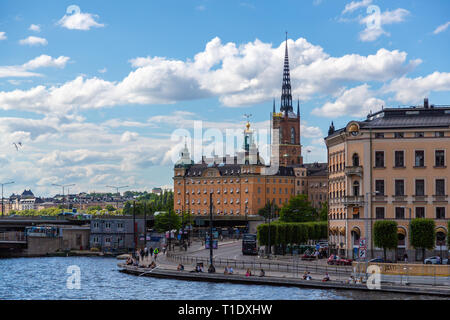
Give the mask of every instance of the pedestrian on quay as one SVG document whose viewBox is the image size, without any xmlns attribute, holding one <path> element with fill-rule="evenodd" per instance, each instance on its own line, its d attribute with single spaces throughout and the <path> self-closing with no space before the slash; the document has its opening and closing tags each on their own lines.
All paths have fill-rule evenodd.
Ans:
<svg viewBox="0 0 450 320">
<path fill-rule="evenodd" d="M 251 271 L 252 270 L 248 269 L 247 268 L 246 277 L 252 276 Z"/>
<path fill-rule="evenodd" d="M 155 248 L 153 252 L 154 256 L 154 260 L 156 261 L 158 253 L 159 253 L 159 249 L 157 248 Z"/>
<path fill-rule="evenodd" d="M 230 266 L 228 269 L 228 273 L 231 274 L 233 274 L 233 268 Z"/>
<path fill-rule="evenodd" d="M 146 246 L 145 245 L 144 252 L 145 257 L 148 257 L 148 247 Z"/>
<path fill-rule="evenodd" d="M 149 251 L 151 256 L 153 256 L 153 247 L 150 247 Z"/>
<path fill-rule="evenodd" d="M 404 262 L 407 263 L 408 263 L 408 256 L 406 252 L 403 257 Z"/>
<path fill-rule="evenodd" d="M 323 277 L 322 282 L 330 281 L 330 278 L 328 273 L 326 273 L 324 279 Z"/>
<path fill-rule="evenodd" d="M 224 269 L 224 273 L 226 276 L 229 272 L 227 267 L 225 267 Z"/>
<path fill-rule="evenodd" d="M 265 276 L 265 272 L 262 268 L 260 271 L 259 277 L 264 277 Z"/>
</svg>

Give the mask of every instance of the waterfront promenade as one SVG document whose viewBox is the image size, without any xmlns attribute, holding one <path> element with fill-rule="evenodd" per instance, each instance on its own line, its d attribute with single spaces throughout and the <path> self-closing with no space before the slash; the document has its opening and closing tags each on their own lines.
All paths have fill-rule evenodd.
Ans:
<svg viewBox="0 0 450 320">
<path fill-rule="evenodd" d="M 195 243 L 190 246 L 187 251 L 177 250 L 158 255 L 156 262 L 157 268 L 153 269 L 130 266 L 119 263 L 118 265 L 122 272 L 140 276 L 146 276 L 160 278 L 168 278 L 192 281 L 225 282 L 244 284 L 255 284 L 304 287 L 370 291 L 365 283 L 366 275 L 361 274 L 357 283 L 349 281 L 351 274 L 355 275 L 351 266 L 327 266 L 325 259 L 320 261 L 308 262 L 291 259 L 274 257 L 270 260 L 253 256 L 247 256 L 242 260 L 230 259 L 220 255 L 221 249 L 236 247 L 241 242 L 231 241 L 225 241 L 219 244 L 219 250 L 215 250 L 214 261 L 217 273 L 211 274 L 206 272 L 210 261 L 205 254 L 210 252 L 200 243 Z M 413 294 L 426 294 L 450 297 L 450 287 L 447 283 L 450 279 L 444 279 L 444 283 L 435 285 L 427 284 L 413 283 L 402 277 L 390 278 L 382 278 L 380 291 Z M 197 263 L 203 263 L 205 272 L 201 273 L 193 272 Z M 225 266 L 231 266 L 234 270 L 232 275 L 223 274 Z M 305 271 L 309 272 L 313 280 L 303 280 L 302 276 Z M 321 281 L 326 273 L 330 274 L 330 281 L 326 282 Z M 177 267 L 180 263 L 184 265 L 185 271 L 177 271 Z M 264 269 L 265 277 L 258 277 L 260 269 Z M 251 271 L 252 276 L 246 276 L 247 269 Z"/>
</svg>

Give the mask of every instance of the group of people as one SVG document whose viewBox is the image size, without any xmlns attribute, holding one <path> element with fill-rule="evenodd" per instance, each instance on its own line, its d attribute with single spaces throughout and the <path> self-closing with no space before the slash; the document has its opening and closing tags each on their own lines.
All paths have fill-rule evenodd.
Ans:
<svg viewBox="0 0 450 320">
<path fill-rule="evenodd" d="M 154 248 L 150 247 L 151 248 L 145 247 L 144 248 L 140 248 L 140 249 L 136 251 L 136 256 L 141 258 L 148 257 L 149 255 L 155 259 L 153 260 L 156 260 L 159 253 L 160 252 L 158 247 Z"/>
<path fill-rule="evenodd" d="M 310 272 L 309 271 L 305 271 L 302 278 L 304 279 L 302 280 L 312 280 L 312 277 Z M 326 272 L 324 278 L 322 278 L 322 282 L 325 282 L 330 281 L 330 277 L 328 273 L 329 272 Z"/>
</svg>

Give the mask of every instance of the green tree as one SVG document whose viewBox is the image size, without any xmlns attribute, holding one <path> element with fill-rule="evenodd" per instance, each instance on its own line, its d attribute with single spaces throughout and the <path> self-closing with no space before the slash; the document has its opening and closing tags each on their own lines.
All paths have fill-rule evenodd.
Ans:
<svg viewBox="0 0 450 320">
<path fill-rule="evenodd" d="M 386 254 L 387 249 L 396 249 L 398 245 L 398 238 L 397 231 L 398 227 L 397 222 L 385 220 L 375 221 L 374 228 L 374 245 L 380 248 L 383 248 L 384 254 L 384 260 L 387 261 L 387 252 Z"/>
<path fill-rule="evenodd" d="M 262 208 L 258 210 L 258 215 L 264 217 L 267 221 L 271 215 L 271 209 L 272 203 L 268 202 L 267 202 L 265 206 Z M 279 212 L 279 207 L 275 204 L 273 204 L 272 219 L 275 217 L 277 212 Z"/>
<path fill-rule="evenodd" d="M 416 218 L 411 221 L 410 228 L 410 244 L 416 249 L 422 249 L 422 258 L 425 258 L 425 249 L 432 250 L 435 246 L 435 240 L 436 236 L 435 227 L 435 223 L 433 219 L 420 218 Z"/>
<path fill-rule="evenodd" d="M 450 236 L 447 232 L 447 245 L 449 249 L 450 247 Z M 448 221 L 448 227 L 447 229 L 449 233 L 450 231 L 450 221 Z"/>
<path fill-rule="evenodd" d="M 328 202 L 324 202 L 322 205 L 321 209 L 319 211 L 319 221 L 327 221 L 328 219 Z"/>
<path fill-rule="evenodd" d="M 116 208 L 115 207 L 111 205 L 108 205 L 105 207 L 107 211 L 116 211 Z"/>
<path fill-rule="evenodd" d="M 181 226 L 181 217 L 172 211 L 167 212 L 161 213 L 155 216 L 154 226 L 155 228 L 158 232 L 163 232 L 175 229 L 175 230 L 179 230 Z"/>
<path fill-rule="evenodd" d="M 287 204 L 283 206 L 280 212 L 280 221 L 285 222 L 302 222 L 315 221 L 317 218 L 316 210 L 312 207 L 310 202 L 308 200 L 306 195 L 298 195 L 291 198 Z"/>
</svg>

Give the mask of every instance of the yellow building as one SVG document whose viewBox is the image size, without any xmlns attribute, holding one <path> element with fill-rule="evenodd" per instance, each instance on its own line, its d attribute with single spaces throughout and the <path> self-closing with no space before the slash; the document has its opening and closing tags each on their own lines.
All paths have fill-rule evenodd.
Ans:
<svg viewBox="0 0 450 320">
<path fill-rule="evenodd" d="M 448 232 L 447 225 L 450 215 L 448 190 L 450 186 L 450 172 L 447 154 L 450 150 L 450 107 L 441 107 L 428 104 L 427 98 L 422 106 L 403 108 L 388 108 L 369 115 L 365 121 L 350 121 L 345 128 L 335 130 L 333 123 L 325 140 L 328 150 L 328 163 L 329 175 L 328 179 L 329 213 L 329 242 L 343 254 L 353 258 L 360 254 L 359 246 L 361 239 L 366 239 L 367 257 L 380 256 L 380 249 L 374 248 L 372 232 L 374 222 L 381 219 L 395 220 L 398 224 L 399 243 L 396 257 L 402 257 L 405 252 L 412 258 L 414 254 L 408 240 L 409 222 L 418 216 L 435 219 L 437 235 L 435 253 L 447 256 L 448 250 L 445 245 Z"/>
</svg>

